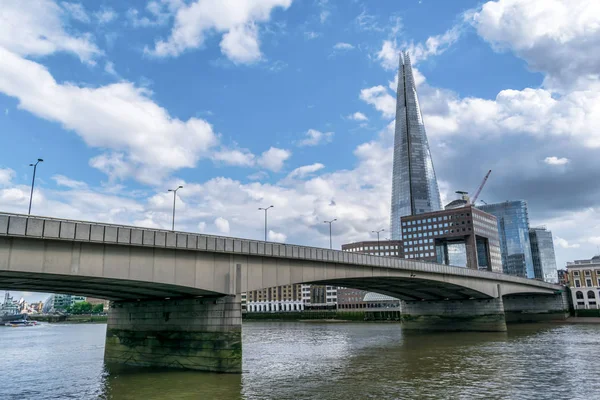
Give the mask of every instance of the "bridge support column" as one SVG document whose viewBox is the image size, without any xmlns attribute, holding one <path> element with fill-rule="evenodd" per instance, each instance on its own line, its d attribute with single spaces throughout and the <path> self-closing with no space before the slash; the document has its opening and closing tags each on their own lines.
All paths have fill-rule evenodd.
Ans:
<svg viewBox="0 0 600 400">
<path fill-rule="evenodd" d="M 505 313 L 507 322 L 531 322 L 553 320 L 562 320 L 568 318 L 569 314 L 569 304 L 566 292 L 555 294 L 550 294 L 508 295 L 503 297 Z"/>
<path fill-rule="evenodd" d="M 402 301 L 401 310 L 402 328 L 408 330 L 439 331 L 485 331 L 502 332 L 507 330 L 505 321 L 502 297 L 489 299 L 450 300 L 428 301 Z"/>
<path fill-rule="evenodd" d="M 105 351 L 105 362 L 136 366 L 169 367 L 206 371 L 234 373 L 241 373 L 242 355 L 241 332 L 241 312 L 240 295 L 211 298 L 173 299 L 143 301 L 130 301 L 112 302 L 109 313 Z"/>
</svg>

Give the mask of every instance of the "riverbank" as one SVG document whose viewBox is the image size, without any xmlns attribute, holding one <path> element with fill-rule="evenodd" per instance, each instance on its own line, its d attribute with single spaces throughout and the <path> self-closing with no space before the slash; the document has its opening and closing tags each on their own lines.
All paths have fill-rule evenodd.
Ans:
<svg viewBox="0 0 600 400">
<path fill-rule="evenodd" d="M 394 322 L 400 322 L 400 311 L 361 311 L 341 312 L 335 311 L 311 311 L 289 312 L 255 312 L 242 314 L 242 320 L 253 321 L 285 321 L 308 322 L 383 322 L 387 321 Z"/>
<path fill-rule="evenodd" d="M 73 324 L 86 323 L 106 323 L 108 318 L 107 315 L 36 315 L 28 318 L 33 321 L 43 322 L 50 323 Z"/>
</svg>

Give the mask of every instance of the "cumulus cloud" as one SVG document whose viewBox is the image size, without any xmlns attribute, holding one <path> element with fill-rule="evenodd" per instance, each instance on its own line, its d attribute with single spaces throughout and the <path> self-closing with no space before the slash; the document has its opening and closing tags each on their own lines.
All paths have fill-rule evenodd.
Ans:
<svg viewBox="0 0 600 400">
<path fill-rule="evenodd" d="M 544 160 L 545 163 L 549 165 L 566 165 L 570 160 L 567 158 L 560 158 L 553 156 L 549 157 L 546 157 Z"/>
<path fill-rule="evenodd" d="M 278 232 L 272 231 L 274 230 L 269 230 L 268 235 L 268 240 L 274 242 L 285 243 L 287 239 L 287 237 L 284 233 Z"/>
<path fill-rule="evenodd" d="M 0 92 L 19 100 L 19 107 L 47 120 L 58 122 L 66 129 L 74 131 L 91 147 L 111 150 L 90 163 L 117 178 L 132 176 L 146 183 L 155 183 L 175 170 L 186 167 L 193 167 L 200 158 L 205 156 L 218 140 L 210 124 L 201 119 L 193 118 L 183 121 L 173 117 L 150 98 L 151 94 L 147 89 L 136 87 L 133 83 L 125 81 L 95 88 L 78 86 L 70 83 L 59 84 L 45 67 L 32 61 L 26 60 L 0 47 Z"/>
<path fill-rule="evenodd" d="M 96 56 L 103 54 L 93 42 L 90 35 L 67 33 L 61 18 L 63 11 L 56 3 L 50 0 L 32 0 L 28 1 L 14 0 L 3 0 L 2 5 L 2 12 L 0 12 L 0 46 L 11 52 L 23 56 L 43 56 L 58 52 L 74 53 L 81 61 L 93 64 Z"/>
<path fill-rule="evenodd" d="M 257 161 L 258 165 L 266 169 L 276 172 L 280 171 L 283 167 L 285 161 L 291 157 L 291 152 L 287 150 L 273 147 L 270 147 L 267 151 L 263 152 Z"/>
<path fill-rule="evenodd" d="M 187 4 L 179 5 L 175 13 L 173 27 L 168 39 L 156 41 L 154 48 L 147 48 L 146 52 L 158 57 L 175 57 L 187 50 L 198 48 L 204 44 L 206 36 L 212 32 L 222 33 L 221 47 L 222 53 L 235 63 L 250 63 L 255 62 L 261 58 L 257 24 L 268 21 L 273 10 L 277 8 L 287 9 L 291 4 L 292 0 L 197 0 Z M 138 20 L 136 11 L 130 12 L 130 18 L 141 24 L 152 23 L 151 20 Z"/>
<path fill-rule="evenodd" d="M 82 4 L 80 3 L 71 3 L 62 1 L 61 5 L 71 16 L 74 19 L 81 22 L 88 23 L 90 22 L 90 19 Z"/>
<path fill-rule="evenodd" d="M 223 149 L 216 152 L 212 155 L 212 159 L 215 161 L 234 166 L 253 166 L 255 163 L 255 156 L 249 151 L 245 149 Z"/>
<path fill-rule="evenodd" d="M 352 114 L 351 114 L 346 118 L 357 121 L 367 121 L 368 119 L 368 117 L 364 114 L 360 112 L 356 112 Z"/>
<path fill-rule="evenodd" d="M 97 20 L 99 24 L 106 24 L 111 22 L 115 20 L 118 16 L 118 14 L 111 8 L 103 8 L 100 10 L 93 14 Z"/>
<path fill-rule="evenodd" d="M 10 184 L 11 184 L 13 178 L 14 178 L 15 174 L 14 170 L 13 170 L 9 168 L 0 168 L 0 185 L 2 186 L 6 186 Z"/>
<path fill-rule="evenodd" d="M 294 169 L 293 171 L 289 173 L 287 177 L 291 179 L 295 179 L 297 178 L 301 179 L 306 177 L 324 168 L 324 165 L 320 163 L 314 163 L 316 164 L 307 165 Z"/>
<path fill-rule="evenodd" d="M 85 182 L 74 180 L 63 175 L 55 175 L 51 178 L 56 182 L 57 185 L 62 186 L 73 189 L 85 188 L 88 186 Z"/>
<path fill-rule="evenodd" d="M 486 2 L 480 9 L 466 14 L 466 20 L 474 26 L 481 37 L 492 44 L 498 50 L 510 50 L 526 61 L 530 69 L 545 73 L 544 86 L 549 89 L 564 90 L 575 88 L 583 89 L 591 82 L 597 82 L 600 69 L 600 3 L 596 0 L 577 0 L 576 5 L 570 0 L 499 0 Z"/>
<path fill-rule="evenodd" d="M 224 218 L 220 217 L 219 217 L 215 219 L 214 224 L 217 229 L 220 233 L 226 234 L 230 233 L 230 225 L 228 220 Z"/>
<path fill-rule="evenodd" d="M 575 248 L 579 248 L 580 246 L 580 244 L 573 243 L 569 243 L 567 240 L 557 236 L 554 237 L 554 242 L 560 247 L 564 249 Z"/>
<path fill-rule="evenodd" d="M 352 44 L 343 42 L 339 42 L 334 45 L 334 49 L 339 50 L 350 50 L 354 49 L 354 46 Z"/>
<path fill-rule="evenodd" d="M 309 129 L 305 134 L 303 139 L 299 140 L 296 144 L 301 147 L 306 146 L 316 146 L 320 144 L 328 143 L 332 141 L 334 134 L 333 132 L 323 132 L 313 129 Z"/>
<path fill-rule="evenodd" d="M 382 113 L 383 117 L 388 118 L 394 117 L 396 109 L 396 102 L 395 98 L 391 96 L 387 89 L 383 85 L 379 85 L 371 88 L 362 89 L 360 93 L 360 99 L 372 105 L 379 111 Z"/>
</svg>

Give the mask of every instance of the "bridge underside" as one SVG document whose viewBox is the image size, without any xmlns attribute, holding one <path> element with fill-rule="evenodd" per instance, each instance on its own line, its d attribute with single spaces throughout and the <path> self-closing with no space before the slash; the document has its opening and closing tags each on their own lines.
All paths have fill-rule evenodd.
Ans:
<svg viewBox="0 0 600 400">
<path fill-rule="evenodd" d="M 111 301 L 156 299 L 207 296 L 223 296 L 220 293 L 189 287 L 152 282 L 136 281 L 120 279 L 113 279 L 102 277 L 90 277 L 66 275 L 4 271 L 0 271 L 0 289 L 37 292 L 60 293 L 106 299 Z"/>
<path fill-rule="evenodd" d="M 486 299 L 491 298 L 491 296 L 472 289 L 445 282 L 422 279 L 410 278 L 380 277 L 371 277 L 367 278 L 358 278 L 338 279 L 322 281 L 306 282 L 312 284 L 346 287 L 374 292 L 391 296 L 405 301 L 426 300 L 453 300 Z"/>
</svg>

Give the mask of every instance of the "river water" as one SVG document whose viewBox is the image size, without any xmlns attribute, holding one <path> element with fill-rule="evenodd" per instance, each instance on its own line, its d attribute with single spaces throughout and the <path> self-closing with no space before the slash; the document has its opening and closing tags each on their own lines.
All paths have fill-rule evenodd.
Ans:
<svg viewBox="0 0 600 400">
<path fill-rule="evenodd" d="M 457 333 L 419 334 L 403 332 L 399 324 L 385 323 L 264 323 L 250 322 L 243 325 L 243 375 L 234 375 L 140 369 L 108 372 L 102 362 L 106 324 L 72 325 L 47 324 L 26 328 L 0 328 L 0 399 L 266 399 L 317 399 L 321 400 L 396 399 L 600 399 L 600 325 L 511 325 L 508 333 Z"/>
</svg>

